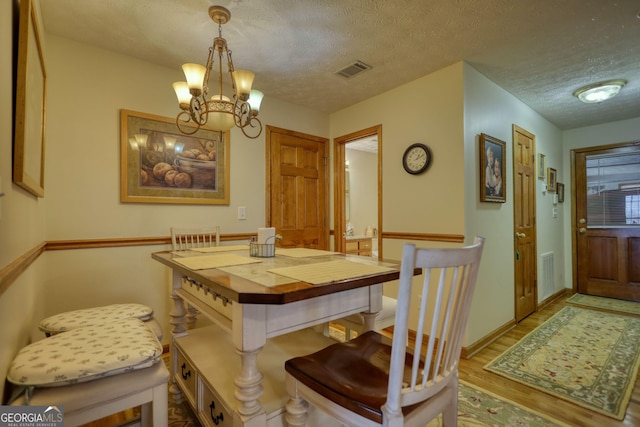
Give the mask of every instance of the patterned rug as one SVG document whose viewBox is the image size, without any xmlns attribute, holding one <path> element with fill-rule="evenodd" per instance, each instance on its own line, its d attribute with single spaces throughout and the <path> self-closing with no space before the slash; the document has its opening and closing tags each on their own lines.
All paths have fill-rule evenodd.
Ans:
<svg viewBox="0 0 640 427">
<path fill-rule="evenodd" d="M 578 306 L 619 313 L 640 316 L 640 303 L 636 302 L 622 300 L 611 298 L 580 294 L 574 294 L 565 302 Z"/>
<path fill-rule="evenodd" d="M 568 427 L 567 425 L 525 408 L 513 402 L 497 396 L 485 390 L 480 389 L 461 381 L 459 389 L 459 405 L 458 426 L 463 427 L 496 427 L 500 426 L 509 427 L 540 427 L 553 426 Z M 170 394 L 168 404 L 168 427 L 200 427 L 201 425 L 187 402 L 177 404 Z M 442 427 L 441 416 L 429 423 L 427 427 Z M 165 362 L 168 362 L 168 357 L 164 356 Z"/>
<path fill-rule="evenodd" d="M 623 419 L 637 376 L 640 359 L 640 319 L 631 317 L 567 306 L 485 367 L 485 369 L 558 397 L 619 420 Z"/>
</svg>

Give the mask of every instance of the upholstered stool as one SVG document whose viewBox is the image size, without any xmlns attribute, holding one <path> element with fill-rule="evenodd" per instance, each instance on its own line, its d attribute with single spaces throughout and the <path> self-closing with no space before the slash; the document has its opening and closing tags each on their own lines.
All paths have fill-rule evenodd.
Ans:
<svg viewBox="0 0 640 427">
<path fill-rule="evenodd" d="M 32 343 L 21 350 L 10 365 L 6 379 L 14 386 L 14 396 L 19 395 L 10 405 L 33 405 L 64 406 L 65 425 L 76 425 L 86 423 L 142 404 L 142 422 L 152 423 L 148 418 L 152 413 L 153 425 L 167 425 L 167 385 L 170 374 L 161 359 L 162 346 L 151 329 L 143 322 L 135 318 L 129 318 L 98 326 L 85 326 Z"/>
<path fill-rule="evenodd" d="M 158 340 L 162 340 L 163 335 L 161 326 L 153 317 L 153 309 L 145 305 L 133 303 L 127 303 L 123 304 L 114 304 L 105 306 L 82 309 L 59 313 L 42 320 L 39 324 L 39 329 L 49 336 L 81 327 L 87 326 L 108 324 L 118 320 L 129 318 L 137 318 L 146 322 L 149 327 L 154 331 Z"/>
</svg>

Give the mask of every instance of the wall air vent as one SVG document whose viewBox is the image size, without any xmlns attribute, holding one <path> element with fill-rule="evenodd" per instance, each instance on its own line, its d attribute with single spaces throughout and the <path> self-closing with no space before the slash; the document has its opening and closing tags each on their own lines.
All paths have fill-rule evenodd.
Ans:
<svg viewBox="0 0 640 427">
<path fill-rule="evenodd" d="M 358 60 L 352 64 L 351 64 L 336 72 L 336 74 L 346 78 L 351 78 L 359 74 L 364 71 L 368 70 L 372 68 L 371 66 L 366 64 L 359 60 Z"/>
</svg>

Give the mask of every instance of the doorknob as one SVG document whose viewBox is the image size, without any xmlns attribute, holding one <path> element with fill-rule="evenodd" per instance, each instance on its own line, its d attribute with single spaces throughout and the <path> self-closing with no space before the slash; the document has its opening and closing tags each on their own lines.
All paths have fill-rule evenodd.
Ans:
<svg viewBox="0 0 640 427">
<path fill-rule="evenodd" d="M 578 230 L 580 234 L 584 234 L 586 232 L 586 228 L 582 227 L 580 228 L 578 229 L 580 230 Z"/>
<path fill-rule="evenodd" d="M 586 222 L 585 218 L 581 218 L 579 221 L 580 224 L 585 224 Z"/>
<path fill-rule="evenodd" d="M 517 238 L 523 238 L 527 236 L 525 235 L 527 234 L 523 233 L 516 232 L 515 234 Z"/>
</svg>

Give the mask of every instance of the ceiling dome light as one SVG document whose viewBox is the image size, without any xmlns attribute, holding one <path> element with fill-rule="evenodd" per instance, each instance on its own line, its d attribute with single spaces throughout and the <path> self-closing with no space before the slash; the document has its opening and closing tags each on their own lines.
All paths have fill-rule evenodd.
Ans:
<svg viewBox="0 0 640 427">
<path fill-rule="evenodd" d="M 611 80 L 593 84 L 585 86 L 577 90 L 572 94 L 582 101 L 585 103 L 598 103 L 609 99 L 617 95 L 621 89 L 627 82 L 626 80 L 618 79 L 616 80 Z"/>
</svg>

